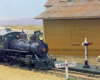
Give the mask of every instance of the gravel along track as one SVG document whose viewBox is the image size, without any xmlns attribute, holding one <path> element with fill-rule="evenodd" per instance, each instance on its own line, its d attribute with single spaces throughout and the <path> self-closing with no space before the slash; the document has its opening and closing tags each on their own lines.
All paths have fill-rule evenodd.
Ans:
<svg viewBox="0 0 100 80">
<path fill-rule="evenodd" d="M 79 72 L 68 70 L 68 73 L 69 77 L 74 77 L 78 78 L 82 80 L 100 80 L 100 75 L 87 73 Z M 66 77 L 65 70 L 63 69 L 58 69 L 54 68 L 51 70 L 47 70 L 46 73 L 52 74 L 57 76 L 60 77 L 65 78 Z"/>
</svg>

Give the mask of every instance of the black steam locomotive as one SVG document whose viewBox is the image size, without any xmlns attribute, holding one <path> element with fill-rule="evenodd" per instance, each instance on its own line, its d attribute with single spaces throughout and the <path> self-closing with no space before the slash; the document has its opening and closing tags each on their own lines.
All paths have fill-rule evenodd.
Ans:
<svg viewBox="0 0 100 80">
<path fill-rule="evenodd" d="M 5 61 L 12 65 L 15 64 L 19 64 L 19 66 L 21 66 L 26 65 L 26 66 L 38 69 L 49 69 L 53 67 L 54 65 L 54 61 L 56 61 L 56 59 L 54 58 L 50 58 L 48 52 L 49 48 L 48 50 L 48 46 L 47 44 L 43 42 L 43 34 L 39 31 L 35 31 L 33 35 L 30 36 L 30 40 L 27 40 L 27 35 L 23 32 L 25 31 L 20 32 L 12 31 L 8 28 L 3 31 L 0 31 L 0 61 L 3 61 L 1 62 Z"/>
</svg>

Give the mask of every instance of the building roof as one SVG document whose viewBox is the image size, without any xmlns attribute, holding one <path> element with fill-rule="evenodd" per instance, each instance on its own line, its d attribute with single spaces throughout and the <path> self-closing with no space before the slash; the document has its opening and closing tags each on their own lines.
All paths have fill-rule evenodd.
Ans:
<svg viewBox="0 0 100 80">
<path fill-rule="evenodd" d="M 87 1 L 85 2 L 60 2 L 56 4 L 44 12 L 39 15 L 34 18 L 36 19 L 70 19 L 85 18 L 100 18 L 100 1 Z"/>
<path fill-rule="evenodd" d="M 45 4 L 44 6 L 46 7 L 50 7 L 57 3 L 61 1 L 68 1 L 66 0 L 48 0 Z"/>
</svg>

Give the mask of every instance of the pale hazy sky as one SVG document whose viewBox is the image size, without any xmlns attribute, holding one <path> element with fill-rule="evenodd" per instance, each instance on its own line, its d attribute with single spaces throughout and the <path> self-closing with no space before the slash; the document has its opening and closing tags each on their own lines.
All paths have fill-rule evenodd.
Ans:
<svg viewBox="0 0 100 80">
<path fill-rule="evenodd" d="M 33 18 L 46 10 L 46 7 L 45 9 L 44 4 L 48 1 L 46 0 L 0 0 L 0 20 L 5 19 L 3 20 L 10 19 L 16 19 L 26 17 L 33 17 Z"/>
</svg>

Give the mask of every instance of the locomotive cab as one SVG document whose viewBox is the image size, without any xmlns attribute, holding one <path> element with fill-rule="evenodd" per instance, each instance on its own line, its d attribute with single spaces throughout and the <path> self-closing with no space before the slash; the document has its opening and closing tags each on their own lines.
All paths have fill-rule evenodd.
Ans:
<svg viewBox="0 0 100 80">
<path fill-rule="evenodd" d="M 3 36 L 0 36 L 0 48 L 3 48 L 3 42 L 4 44 L 3 40 Z"/>
<path fill-rule="evenodd" d="M 15 31 L 17 32 L 11 31 L 11 29 L 7 28 L 3 31 L 0 31 L 0 48 L 7 49 L 10 47 L 8 46 L 9 42 L 13 39 L 19 39 L 19 37 L 18 37 L 20 34 L 20 32 Z"/>
</svg>

